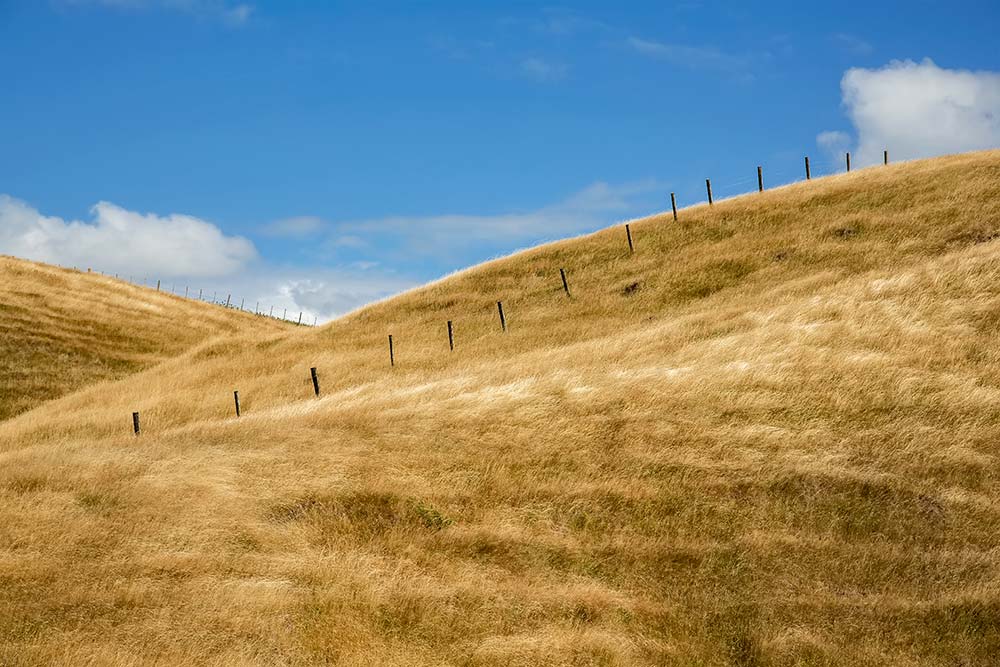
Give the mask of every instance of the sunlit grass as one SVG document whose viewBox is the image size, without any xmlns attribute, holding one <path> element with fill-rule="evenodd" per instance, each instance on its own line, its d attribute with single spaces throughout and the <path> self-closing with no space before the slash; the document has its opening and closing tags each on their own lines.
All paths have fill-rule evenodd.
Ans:
<svg viewBox="0 0 1000 667">
<path fill-rule="evenodd" d="M 86 388 L 0 424 L 0 664 L 689 665 L 991 665 L 1000 651 L 1000 491 L 997 472 L 1000 396 L 1000 156 L 995 151 L 863 170 L 682 211 L 631 223 L 636 252 L 630 256 L 622 226 L 500 259 L 315 329 L 248 330 L 206 340 L 132 376 Z M 131 411 L 142 413 L 144 433 L 131 436 Z M 322 395 L 315 399 L 308 369 L 318 367 Z M 111 312 L 105 326 L 131 327 L 131 320 Z M 509 331 L 500 332 L 497 301 L 503 300 Z M 455 322 L 455 352 L 448 349 L 446 320 Z M 394 335 L 396 367 L 389 367 L 387 334 Z M 563 292 L 558 268 L 566 269 L 573 297 Z M 233 415 L 234 390 L 239 389 L 244 417 Z"/>
</svg>

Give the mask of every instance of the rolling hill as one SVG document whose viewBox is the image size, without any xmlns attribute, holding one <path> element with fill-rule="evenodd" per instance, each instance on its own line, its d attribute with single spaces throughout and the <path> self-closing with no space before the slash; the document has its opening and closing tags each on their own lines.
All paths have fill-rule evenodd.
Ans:
<svg viewBox="0 0 1000 667">
<path fill-rule="evenodd" d="M 213 336 L 228 335 L 244 330 L 262 333 L 284 329 L 277 321 L 174 296 L 94 273 L 65 269 L 0 255 L 0 421 L 97 381 L 114 380 L 172 357 Z"/>
<path fill-rule="evenodd" d="M 0 423 L 0 664 L 673 665 L 993 665 L 1000 646 L 1000 150 L 860 170 L 722 201 L 630 222 L 635 251 L 630 253 L 622 225 L 486 263 L 314 329 L 237 330 L 167 354 L 138 372 L 80 389 Z M 133 326 L 126 302 L 102 326 Z M 143 433 L 131 434 L 131 412 L 142 414 Z M 233 413 L 233 390 L 241 392 L 243 416 Z M 496 302 L 503 301 L 507 330 L 500 327 Z M 449 349 L 446 322 L 454 323 L 454 351 Z"/>
</svg>

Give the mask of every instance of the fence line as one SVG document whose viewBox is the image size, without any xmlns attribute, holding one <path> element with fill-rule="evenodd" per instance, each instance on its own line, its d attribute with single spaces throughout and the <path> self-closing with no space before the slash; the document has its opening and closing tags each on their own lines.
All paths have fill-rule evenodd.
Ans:
<svg viewBox="0 0 1000 667">
<path fill-rule="evenodd" d="M 724 189 L 743 185 L 757 181 L 759 193 L 764 191 L 764 176 L 762 165 L 758 165 L 756 176 L 738 180 L 721 186 Z M 507 323 L 502 301 L 496 301 L 502 334 L 507 334 Z M 311 366 L 310 373 L 315 396 L 319 398 L 320 392 L 317 368 Z M 388 334 L 390 366 L 396 367 L 395 350 L 393 335 Z M 811 164 L 808 155 L 804 159 L 804 174 L 806 180 L 811 180 L 815 163 Z M 564 267 L 559 269 L 562 289 L 567 297 L 571 296 Z M 453 320 L 447 320 L 447 331 L 450 351 L 454 352 Z M 630 255 L 635 253 L 630 224 L 624 224 Z M 136 436 L 140 436 L 140 412 L 132 412 L 133 431 Z M 237 418 L 242 415 L 238 390 L 233 392 Z M 675 193 L 671 192 L 671 208 L 675 222 L 678 217 Z M 711 180 L 706 178 L 706 186 L 709 204 L 713 204 L 713 194 Z M 845 153 L 844 172 L 833 173 L 845 173 L 851 171 L 850 153 Z M 769 178 L 788 176 L 787 170 L 768 174 Z M 883 165 L 888 165 L 888 150 L 883 152 Z M 823 161 L 820 166 L 833 168 L 834 163 Z M 297 322 L 301 325 L 302 315 L 301 311 Z M 286 321 L 287 309 L 281 319 Z M 818 176 L 831 175 L 830 173 L 819 173 Z M 224 307 L 229 307 L 229 297 Z M 273 317 L 273 307 L 268 317 Z M 242 299 L 239 310 L 243 310 Z M 199 299 L 202 294 L 199 289 Z M 159 289 L 159 280 L 156 287 Z"/>
</svg>

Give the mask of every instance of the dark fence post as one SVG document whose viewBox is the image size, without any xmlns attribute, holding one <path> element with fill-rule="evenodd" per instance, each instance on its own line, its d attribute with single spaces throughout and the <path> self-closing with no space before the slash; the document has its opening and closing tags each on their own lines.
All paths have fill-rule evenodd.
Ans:
<svg viewBox="0 0 1000 667">
<path fill-rule="evenodd" d="M 300 310 L 300 315 L 298 319 L 298 325 L 301 326 L 302 318 L 303 313 Z"/>
<path fill-rule="evenodd" d="M 231 294 L 228 294 L 227 296 L 227 300 L 225 306 L 225 307 L 229 308 L 230 306 L 231 298 Z"/>
<path fill-rule="evenodd" d="M 568 297 L 571 296 L 569 291 L 568 284 L 565 272 L 563 268 L 560 268 L 560 274 L 564 291 Z"/>
<path fill-rule="evenodd" d="M 634 247 L 631 233 L 629 224 L 625 224 L 625 229 L 630 253 L 634 253 Z"/>
<path fill-rule="evenodd" d="M 270 308 L 269 315 L 270 318 L 273 318 L 273 304 Z"/>
<path fill-rule="evenodd" d="M 201 287 L 199 290 L 199 296 L 198 298 L 200 302 L 202 299 L 203 290 Z"/>
<path fill-rule="evenodd" d="M 763 188 L 762 171 L 762 167 L 758 165 L 757 170 L 757 175 L 759 192 L 763 192 L 764 186 Z"/>
<path fill-rule="evenodd" d="M 713 204 L 713 200 L 710 179 L 706 179 L 706 185 L 708 197 L 708 202 L 711 206 Z"/>
<path fill-rule="evenodd" d="M 390 333 L 388 336 L 389 347 L 390 359 L 390 365 L 394 367 L 394 348 L 393 337 Z"/>
<path fill-rule="evenodd" d="M 884 165 L 888 165 L 888 151 L 886 150 L 883 151 Z"/>
<path fill-rule="evenodd" d="M 849 172 L 851 171 L 851 159 L 850 152 L 846 152 L 846 171 Z"/>
<path fill-rule="evenodd" d="M 806 179 L 809 180 L 811 179 L 810 169 L 809 158 L 807 155 L 805 158 L 805 165 Z"/>
<path fill-rule="evenodd" d="M 503 308 L 501 301 L 497 301 L 498 310 L 502 331 L 505 332 L 507 331 L 505 316 Z"/>
<path fill-rule="evenodd" d="M 287 321 L 287 309 L 286 307 L 283 311 L 283 315 L 282 317 L 283 321 Z"/>
<path fill-rule="evenodd" d="M 235 410 L 237 418 L 241 416 L 240 403 L 239 394 L 238 390 L 235 390 L 234 393 Z"/>
<path fill-rule="evenodd" d="M 320 391 L 316 367 L 311 367 L 310 371 L 315 394 L 318 398 Z"/>
<path fill-rule="evenodd" d="M 185 298 L 188 298 L 189 287 L 187 285 L 185 288 Z"/>
<path fill-rule="evenodd" d="M 452 352 L 454 349 L 453 326 L 452 320 L 447 320 L 447 331 L 448 333 L 449 347 Z"/>
<path fill-rule="evenodd" d="M 159 291 L 160 289 L 160 280 L 157 280 L 157 285 L 156 290 Z M 88 270 L 89 272 L 89 269 Z"/>
<path fill-rule="evenodd" d="M 673 217 L 674 221 L 677 221 L 677 209 L 676 204 L 675 193 L 671 192 L 671 201 Z"/>
<path fill-rule="evenodd" d="M 244 296 L 241 300 L 240 310 L 243 311 L 244 309 L 245 302 L 245 298 Z"/>
<path fill-rule="evenodd" d="M 140 427 L 139 412 L 133 412 L 132 417 L 134 433 L 137 437 L 140 433 Z"/>
</svg>

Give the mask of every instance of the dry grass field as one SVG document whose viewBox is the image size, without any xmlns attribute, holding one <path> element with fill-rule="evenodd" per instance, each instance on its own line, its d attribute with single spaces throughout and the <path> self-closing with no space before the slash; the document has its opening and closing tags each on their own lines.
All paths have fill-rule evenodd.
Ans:
<svg viewBox="0 0 1000 667">
<path fill-rule="evenodd" d="M 0 423 L 0 665 L 736 665 L 996 666 L 1000 640 L 1000 150 L 868 169 L 682 210 L 632 222 L 636 253 L 629 254 L 622 225 L 491 262 L 316 328 L 241 328 L 180 347 L 138 316 L 145 292 L 93 324 L 136 336 L 168 359 L 143 358 L 145 370 L 78 390 Z M 5 348 L 30 345 L 31 324 L 16 328 Z M 500 332 L 496 300 L 503 300 L 509 331 Z M 133 410 L 141 411 L 144 433 L 131 435 Z M 314 398 L 309 372 L 317 366 L 322 396 Z M 455 351 L 448 351 L 446 320 L 455 321 Z M 240 390 L 244 416 L 233 416 L 232 391 Z M 572 297 L 563 294 L 558 268 L 566 268 Z M 396 365 L 389 367 L 387 334 L 394 336 Z"/>
<path fill-rule="evenodd" d="M 114 380 L 172 357 L 213 336 L 228 335 L 241 331 L 272 332 L 286 328 L 273 320 L 176 297 L 105 276 L 32 263 L 0 255 L 0 421 L 47 401 L 103 380 Z"/>
</svg>

